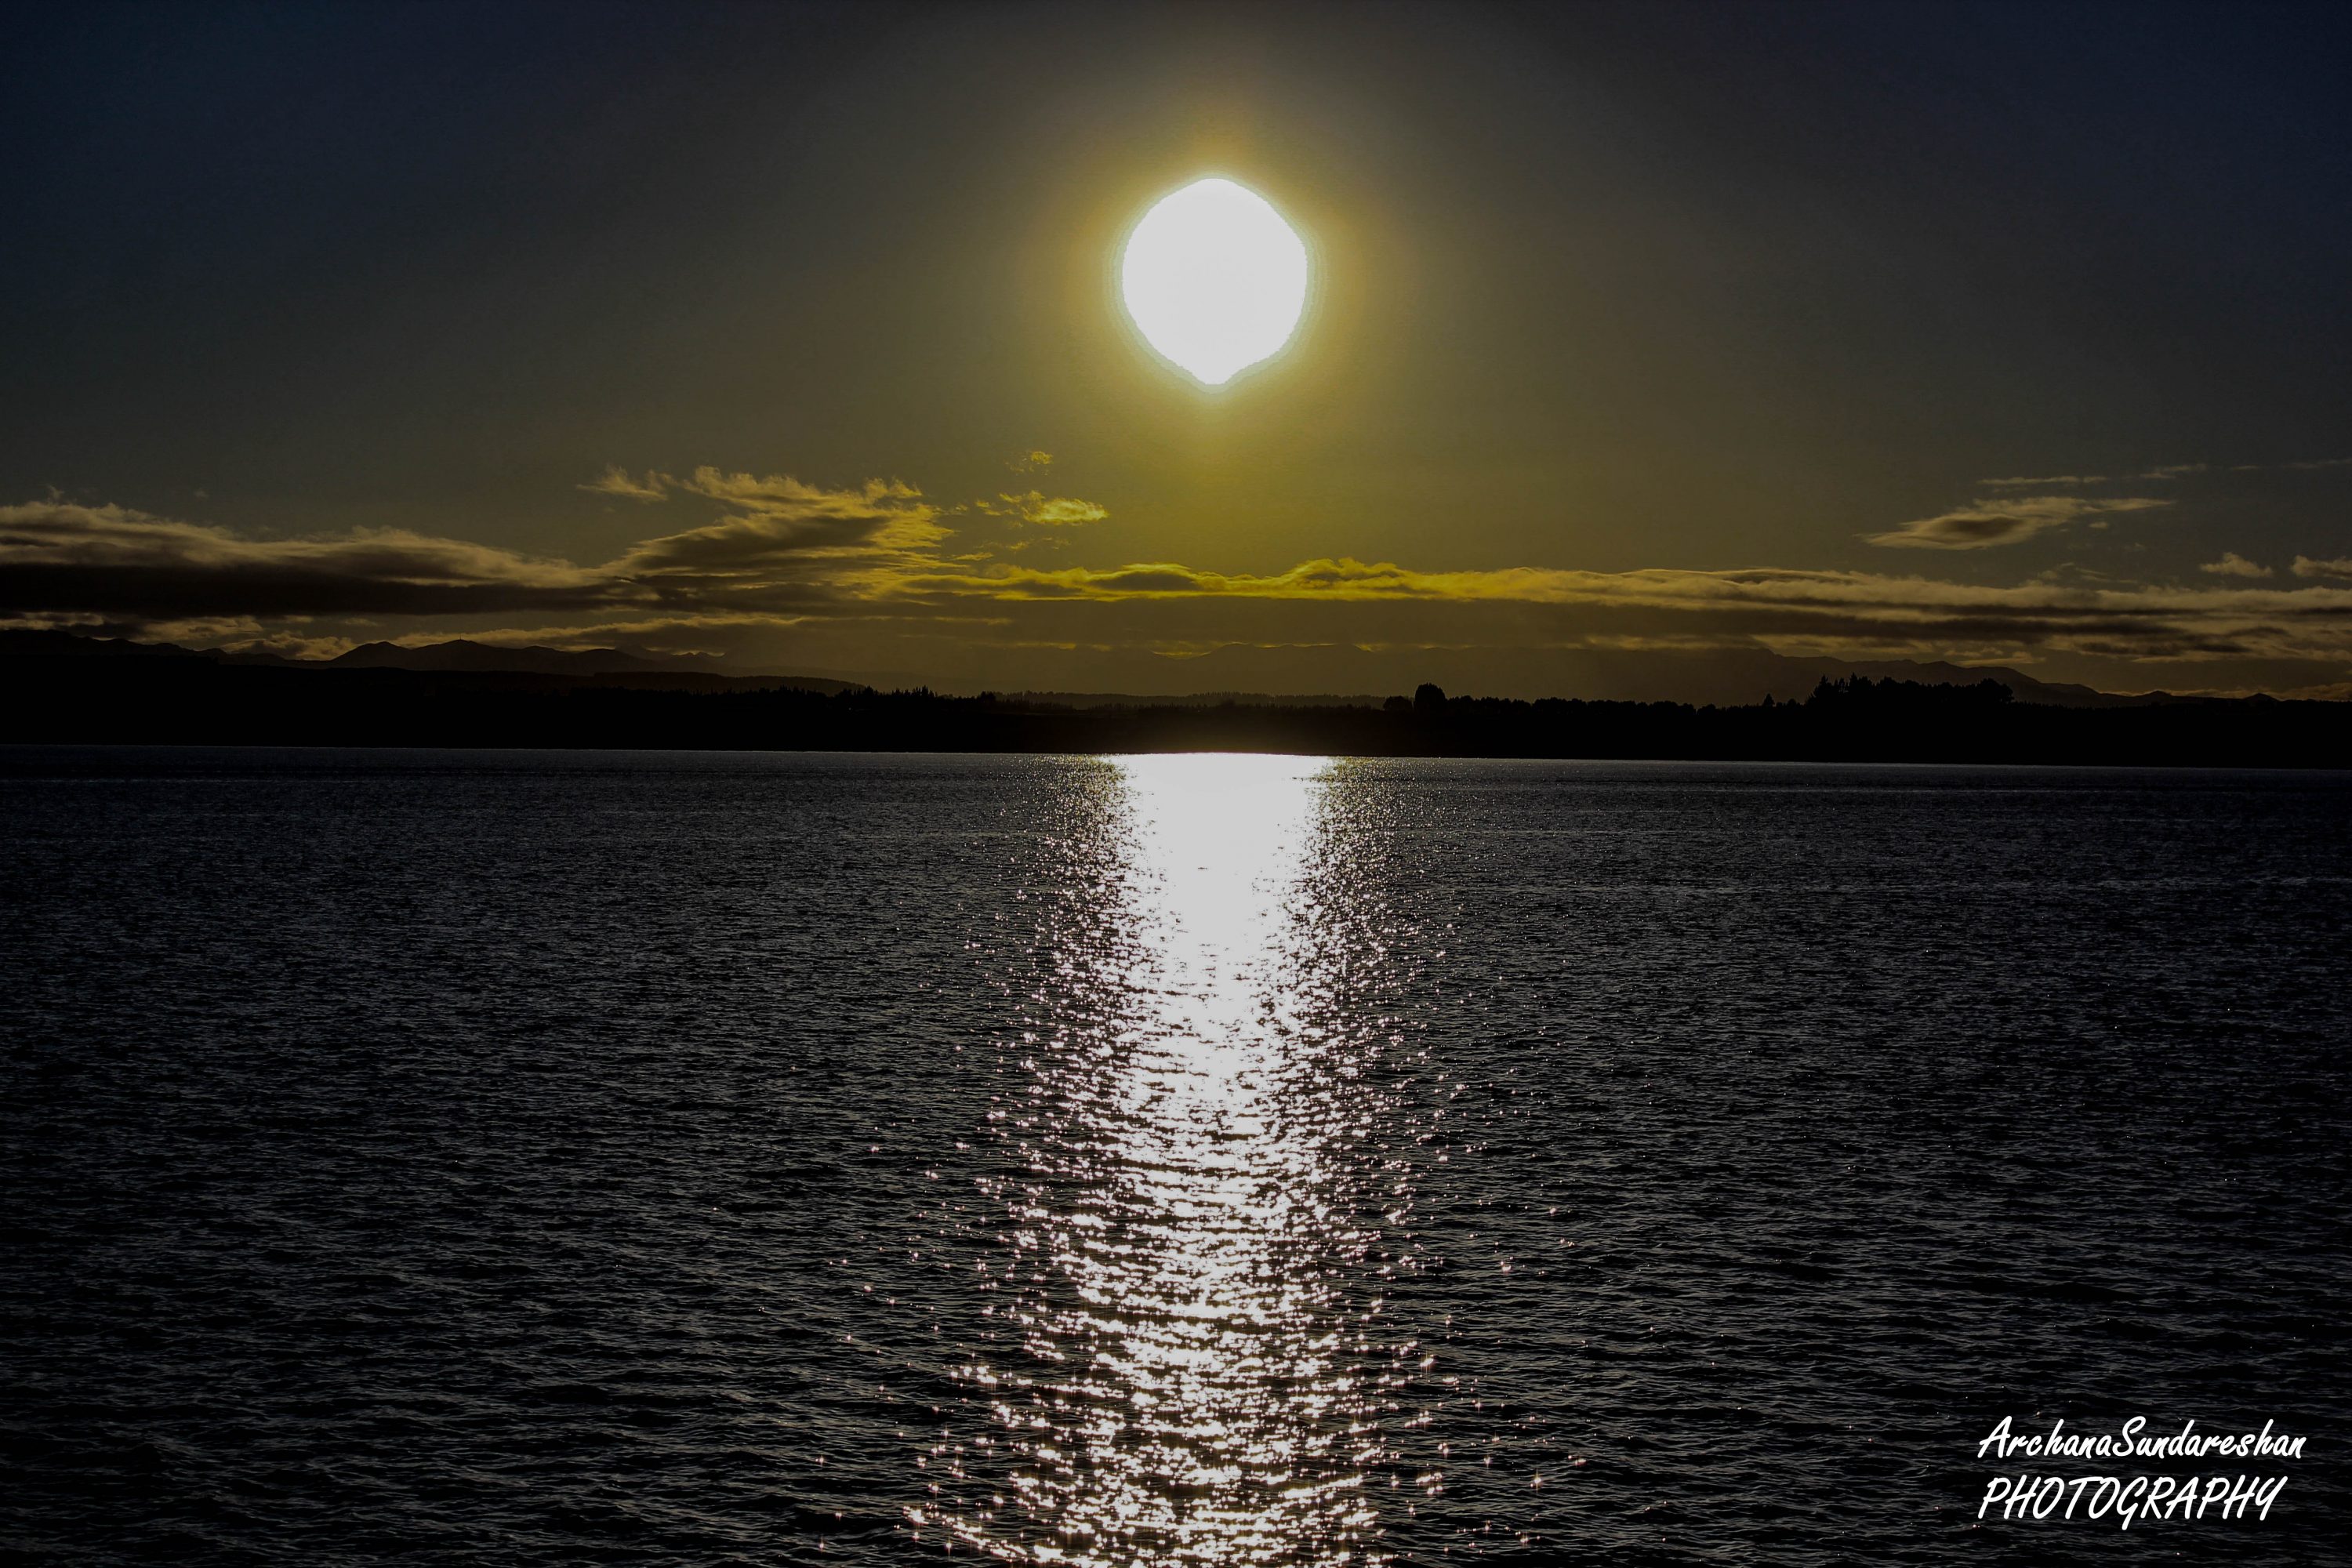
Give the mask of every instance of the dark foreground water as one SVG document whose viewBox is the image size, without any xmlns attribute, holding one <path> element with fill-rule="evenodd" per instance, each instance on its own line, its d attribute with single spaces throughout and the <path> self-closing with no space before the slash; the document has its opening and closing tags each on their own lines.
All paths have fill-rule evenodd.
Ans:
<svg viewBox="0 0 2352 1568">
<path fill-rule="evenodd" d="M 947 1554 L 1095 1565 L 1600 1561 L 1766 1564 L 2143 1559 L 2333 1563 L 2351 1533 L 2347 935 L 2352 935 L 2352 786 L 2327 775 L 1496 763 L 23 751 L 0 754 L 2 1550 L 36 1561 L 893 1563 Z M 2265 1519 L 1977 1520 L 1992 1476 L 2287 1475 Z M 2285 1430 L 2309 1438 L 2301 1459 L 1979 1460 L 1976 1446 L 2004 1415 L 2017 1429 Z"/>
</svg>

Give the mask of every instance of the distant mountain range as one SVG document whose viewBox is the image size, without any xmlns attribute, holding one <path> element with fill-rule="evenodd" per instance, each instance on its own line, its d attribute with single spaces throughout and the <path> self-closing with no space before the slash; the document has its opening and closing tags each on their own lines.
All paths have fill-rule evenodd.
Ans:
<svg viewBox="0 0 2352 1568">
<path fill-rule="evenodd" d="M 1808 659 L 1777 656 L 1793 669 L 1835 679 L 1863 677 L 1874 680 L 1891 679 L 1923 683 L 1965 685 L 1990 679 L 2010 687 L 2018 701 L 2063 707 L 2106 707 L 2139 705 L 2169 700 L 2169 693 L 2120 694 L 2104 692 L 2084 685 L 2042 681 L 2008 667 L 1964 667 L 1943 661 L 1849 661 Z"/>
<path fill-rule="evenodd" d="M 1698 705 L 1653 697 L 1529 699 L 1443 693 L 1429 682 L 1411 697 L 1272 700 L 1243 693 L 1124 699 L 1108 694 L 953 695 L 783 676 L 722 676 L 602 650 L 503 649 L 473 645 L 362 649 L 342 661 L 304 661 L 46 633 L 0 634 L 0 773 L 20 764 L 15 745 L 391 746 L 525 749 L 1042 752 L 1088 755 L 1179 751 L 1250 751 L 1331 757 L 1442 756 L 2352 767 L 2352 706 L 2337 701 L 2190 696 L 2054 705 L 2046 697 L 2074 694 L 2031 681 L 2021 702 L 2010 684 L 1958 667 L 1896 666 L 1897 677 L 1812 678 L 1802 698 Z M 1916 670 L 1979 679 L 1926 683 L 1903 678 Z"/>
<path fill-rule="evenodd" d="M 0 630 L 0 657 L 187 658 L 232 665 L 321 670 L 396 669 L 427 673 L 518 674 L 565 677 L 601 681 L 625 676 L 629 685 L 704 689 L 718 686 L 761 689 L 786 686 L 829 694 L 860 688 L 865 683 L 821 676 L 738 672 L 716 659 L 694 656 L 656 659 L 607 647 L 571 650 L 535 646 L 514 647 L 461 639 L 413 647 L 386 642 L 367 643 L 327 660 L 299 659 L 259 650 L 193 649 L 173 644 L 146 644 L 125 639 L 89 637 L 60 630 Z"/>
<path fill-rule="evenodd" d="M 394 668 L 437 672 L 475 671 L 577 675 L 633 674 L 666 672 L 736 676 L 737 671 L 724 667 L 721 661 L 695 655 L 656 659 L 606 647 L 570 650 L 534 646 L 518 647 L 459 639 L 414 647 L 384 641 L 363 644 L 324 662 L 334 668 Z"/>
<path fill-rule="evenodd" d="M 298 659 L 262 651 L 228 651 L 87 637 L 63 630 L 0 630 L 0 657 L 194 658 L 223 664 L 327 670 L 396 669 L 427 673 L 569 677 L 599 684 L 686 689 L 793 687 L 828 694 L 864 688 L 913 688 L 919 679 L 744 671 L 704 656 L 647 657 L 608 647 L 580 649 L 492 645 L 463 638 L 415 647 L 383 641 L 362 645 L 328 660 Z M 1725 656 L 1729 665 L 1664 657 L 1632 675 L 1608 668 L 1591 671 L 1593 689 L 1559 693 L 1602 700 L 1735 704 L 1757 701 L 1769 691 L 1784 700 L 1801 699 L 1818 679 L 1853 678 L 1969 685 L 1989 678 L 2010 686 L 2017 701 L 2076 709 L 2134 706 L 2174 700 L 2168 693 L 2110 694 L 2082 685 L 2042 681 L 2010 668 L 1906 660 L 1864 661 L 1799 658 L 1750 650 Z M 1004 700 L 1081 709 L 1151 706 L 1278 705 L 1287 707 L 1377 707 L 1388 694 L 1298 696 L 1234 689 L 1180 695 L 1035 690 L 1000 694 Z"/>
</svg>

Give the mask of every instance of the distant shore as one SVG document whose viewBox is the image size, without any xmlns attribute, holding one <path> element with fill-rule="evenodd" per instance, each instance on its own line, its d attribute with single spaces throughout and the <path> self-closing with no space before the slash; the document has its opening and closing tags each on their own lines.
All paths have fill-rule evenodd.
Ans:
<svg viewBox="0 0 2352 1568">
<path fill-rule="evenodd" d="M 187 658 L 30 657 L 0 660 L 0 741 L 22 743 L 292 744 L 552 748 L 899 751 L 1092 753 L 1207 750 L 1374 756 L 1869 761 L 2352 767 L 2352 703 L 2196 699 L 2097 710 L 2018 702 L 2007 686 L 1825 679 L 1806 701 L 1741 706 L 1448 697 L 1432 688 L 1375 706 L 1145 702 L 1089 706 L 860 689 L 824 692 L 793 685 L 515 672 L 296 668 Z"/>
</svg>

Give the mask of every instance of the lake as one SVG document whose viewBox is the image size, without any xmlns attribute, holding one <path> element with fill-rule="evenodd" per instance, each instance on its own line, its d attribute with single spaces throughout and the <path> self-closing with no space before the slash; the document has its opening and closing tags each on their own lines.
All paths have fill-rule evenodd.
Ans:
<svg viewBox="0 0 2352 1568">
<path fill-rule="evenodd" d="M 1801 1564 L 2144 1559 L 2329 1563 L 2347 1531 L 2352 1102 L 2344 977 L 2352 922 L 2352 778 L 2326 773 L 1423 761 L 13 748 L 0 753 L 6 1391 L 0 1546 L 37 1561 L 889 1563 L 941 1556 L 1090 1565 L 1632 1562 Z M 2268 1519 L 1978 1519 L 1996 1475 L 2287 1474 Z M 2293 1430 L 2312 1439 L 2297 1462 L 1993 1461 L 1978 1445 L 2005 1415 L 2022 1431 Z"/>
</svg>

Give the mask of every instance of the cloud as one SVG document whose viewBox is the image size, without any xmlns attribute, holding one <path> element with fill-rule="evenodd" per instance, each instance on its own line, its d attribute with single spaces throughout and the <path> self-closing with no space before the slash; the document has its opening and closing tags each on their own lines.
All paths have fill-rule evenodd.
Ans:
<svg viewBox="0 0 2352 1568">
<path fill-rule="evenodd" d="M 2040 495 L 1984 500 L 1932 517 L 1917 520 L 1885 532 L 1864 536 L 1867 542 L 1880 546 L 1954 550 L 1975 549 L 2019 542 L 2081 518 L 2147 510 L 2169 505 L 2168 500 L 2146 497 L 2095 499 L 2061 495 Z"/>
<path fill-rule="evenodd" d="M 869 479 L 862 488 L 832 490 L 806 484 L 788 475 L 758 476 L 744 472 L 729 473 L 703 465 L 685 481 L 661 476 L 668 487 L 752 510 L 783 512 L 801 516 L 850 518 L 877 516 L 897 503 L 919 500 L 921 492 L 899 480 Z"/>
<path fill-rule="evenodd" d="M 571 635 L 604 640 L 668 627 L 869 622 L 930 635 L 982 627 L 993 637 L 1097 647 L 1270 641 L 1503 647 L 1759 648 L 1806 655 L 2023 659 L 2063 651 L 2129 658 L 2352 658 L 2352 586 L 2190 588 L 2044 582 L 1988 587 L 1869 573 L 1786 570 L 1588 572 L 1536 568 L 1447 573 L 1344 558 L 1307 561 L 1277 574 L 1227 574 L 1166 561 L 1097 567 L 958 569 L 944 562 L 874 576 L 845 591 L 806 600 L 795 615 L 680 609 L 668 618 L 571 627 Z"/>
<path fill-rule="evenodd" d="M 874 479 L 855 489 L 829 489 L 803 483 L 789 476 L 728 473 L 705 466 L 672 488 L 724 503 L 729 514 L 712 524 L 640 542 L 605 570 L 665 595 L 739 588 L 772 582 L 789 565 L 822 561 L 843 562 L 924 550 L 948 536 L 938 509 L 903 481 Z"/>
<path fill-rule="evenodd" d="M 896 479 L 831 489 L 789 478 L 699 468 L 685 478 L 657 476 L 664 496 L 713 501 L 721 515 L 703 525 L 646 538 L 599 565 L 583 565 L 402 530 L 260 541 L 210 525 L 54 500 L 0 509 L 0 615 L 101 625 L 129 636 L 170 626 L 268 646 L 324 646 L 339 637 L 433 638 L 462 634 L 487 641 L 625 640 L 674 647 L 746 646 L 780 628 L 857 627 L 943 660 L 979 639 L 1105 647 L 1288 644 L 1512 648 L 1760 648 L 1786 654 L 2012 659 L 2063 651 L 2113 658 L 2352 659 L 2352 561 L 2294 560 L 2295 584 L 2276 588 L 2235 568 L 2210 572 L 2194 587 L 2053 574 L 2004 587 L 1888 573 L 1776 568 L 1595 572 L 1534 565 L 1457 572 L 1333 555 L 1268 573 L 1224 572 L 1171 560 L 1032 566 L 949 552 L 940 509 Z M 2033 514 L 2038 528 L 2103 505 L 2077 502 Z"/>
<path fill-rule="evenodd" d="M 2212 575 L 2248 578 L 2267 578 L 2273 575 L 2272 569 L 2261 565 L 2233 552 L 2225 552 L 2220 561 L 2200 564 L 2198 569 L 2200 573 Z"/>
<path fill-rule="evenodd" d="M 91 507 L 51 500 L 0 508 L 0 607 L 124 615 L 158 622 L 239 616 L 270 617 L 333 615 L 438 615 L 571 609 L 607 603 L 614 585 L 596 571 L 499 548 L 400 530 L 364 530 L 336 536 L 252 541 L 216 527 L 161 517 L 118 506 Z"/>
<path fill-rule="evenodd" d="M 640 482 L 617 465 L 609 465 L 597 479 L 577 487 L 583 490 L 646 502 L 660 501 L 676 481 L 668 476 L 650 469 Z"/>
<path fill-rule="evenodd" d="M 1049 498 L 1034 489 L 1022 495 L 1001 494 L 994 500 L 973 502 L 975 510 L 988 516 L 1011 518 L 1030 523 L 1049 526 L 1076 526 L 1105 521 L 1109 515 L 1106 508 L 1091 501 L 1071 498 Z"/>
<path fill-rule="evenodd" d="M 686 479 L 651 474 L 643 488 L 720 500 L 726 514 L 712 524 L 641 542 L 615 560 L 593 567 L 398 529 L 267 541 L 116 506 L 89 507 L 54 500 L 0 508 L 0 609 L 133 617 L 152 624 L 229 616 L 270 618 L 553 612 L 682 602 L 707 608 L 733 605 L 769 611 L 794 609 L 855 591 L 859 578 L 920 553 L 947 536 L 937 510 L 902 481 L 876 479 L 853 489 L 826 489 L 783 476 L 757 476 L 703 468 Z"/>
<path fill-rule="evenodd" d="M 1108 517 L 1108 510 L 1097 503 L 1071 498 L 1051 498 L 1025 508 L 1023 516 L 1030 522 L 1051 526 L 1067 526 L 1102 521 Z"/>
<path fill-rule="evenodd" d="M 2168 481 L 2189 476 L 2211 472 L 2251 473 L 2293 470 L 2319 470 L 2352 466 L 2352 457 L 2277 463 L 2244 463 L 2223 465 L 2203 462 L 2158 465 L 2129 475 L 2074 474 L 1988 479 L 1977 482 L 1987 489 L 2027 489 L 2080 487 L 2141 481 Z"/>
<path fill-rule="evenodd" d="M 1393 563 L 1338 558 L 1306 562 L 1276 574 L 1223 574 L 1169 562 L 1049 569 L 1008 566 L 982 572 L 911 574 L 890 593 L 925 606 L 972 615 L 979 600 L 997 601 L 1013 624 L 1081 646 L 1130 645 L 1144 639 L 1264 643 L 1276 632 L 1285 640 L 1538 650 L 1565 647 L 1761 649 L 1800 656 L 2026 661 L 2064 652 L 2127 659 L 2218 659 L 2255 656 L 2340 662 L 2352 656 L 2352 590 L 2046 583 L 1990 587 L 1871 573 L 1766 568 L 1707 572 L 1657 569 L 1613 574 L 1528 567 L 1480 572 L 1427 572 Z"/>
<path fill-rule="evenodd" d="M 1043 450 L 1032 449 L 1007 460 L 1006 467 L 1012 471 L 1017 473 L 1040 472 L 1049 468 L 1054 460 L 1053 454 Z"/>
<path fill-rule="evenodd" d="M 2157 466 L 2138 472 L 2126 475 L 2074 474 L 1996 478 L 1978 481 L 1982 488 L 2001 489 L 2086 487 L 2116 483 L 2170 480 L 2211 470 L 2212 464 L 2198 462 Z"/>
<path fill-rule="evenodd" d="M 907 506 L 922 500 L 919 491 L 898 479 L 874 479 L 858 488 L 836 490 L 807 484 L 791 476 L 728 472 L 710 466 L 698 467 L 685 479 L 660 470 L 647 470 L 640 480 L 617 465 L 609 465 L 597 479 L 577 487 L 584 491 L 654 502 L 683 494 L 713 500 L 740 513 L 804 521 L 872 521 L 902 516 L 916 509 L 936 515 L 932 509 Z"/>
</svg>

